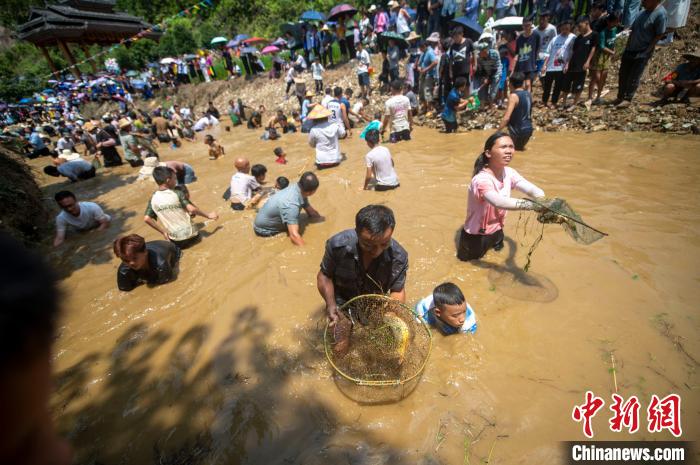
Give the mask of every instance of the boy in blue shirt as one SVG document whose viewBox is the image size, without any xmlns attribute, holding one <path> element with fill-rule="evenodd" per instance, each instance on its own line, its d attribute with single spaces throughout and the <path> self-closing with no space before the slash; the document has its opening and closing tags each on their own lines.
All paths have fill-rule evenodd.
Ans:
<svg viewBox="0 0 700 465">
<path fill-rule="evenodd" d="M 458 77 L 453 88 L 449 93 L 447 97 L 444 109 L 441 116 L 445 125 L 445 131 L 448 133 L 455 133 L 458 127 L 457 116 L 457 112 L 464 110 L 469 102 L 462 98 L 466 89 L 467 81 L 465 77 Z"/>
<path fill-rule="evenodd" d="M 415 310 L 428 324 L 435 327 L 444 335 L 448 335 L 462 333 L 474 333 L 477 328 L 475 313 L 466 300 L 458 286 L 449 282 L 437 285 L 432 294 L 423 299 L 416 305 Z"/>
</svg>

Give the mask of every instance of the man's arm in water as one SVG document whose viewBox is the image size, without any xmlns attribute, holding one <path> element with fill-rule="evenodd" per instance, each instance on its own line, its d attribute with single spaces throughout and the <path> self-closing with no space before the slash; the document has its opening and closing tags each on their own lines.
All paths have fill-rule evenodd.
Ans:
<svg viewBox="0 0 700 465">
<path fill-rule="evenodd" d="M 98 231 L 102 231 L 106 229 L 110 226 L 110 218 L 105 216 L 103 219 L 98 220 L 99 225 L 97 229 Z"/>
<path fill-rule="evenodd" d="M 287 227 L 288 234 L 291 241 L 294 245 L 301 246 L 305 245 L 304 241 L 300 234 L 299 229 L 299 224 L 288 224 Z"/>
<path fill-rule="evenodd" d="M 61 245 L 65 240 L 66 231 L 57 229 L 55 238 L 53 243 L 54 247 L 57 247 Z"/>
<path fill-rule="evenodd" d="M 327 316 L 332 327 L 336 323 L 338 318 L 337 311 L 337 307 L 335 299 L 335 295 L 334 286 L 331 278 L 327 277 L 322 271 L 319 271 L 317 277 L 317 287 L 319 292 L 326 304 L 326 310 Z"/>
<path fill-rule="evenodd" d="M 321 218 L 321 216 L 319 212 L 313 207 L 310 204 L 305 207 L 303 207 L 305 211 L 310 218 Z"/>
</svg>

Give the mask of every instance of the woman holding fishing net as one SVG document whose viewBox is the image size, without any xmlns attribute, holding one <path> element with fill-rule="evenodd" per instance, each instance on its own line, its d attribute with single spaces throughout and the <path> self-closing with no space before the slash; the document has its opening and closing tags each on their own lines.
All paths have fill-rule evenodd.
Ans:
<svg viewBox="0 0 700 465">
<path fill-rule="evenodd" d="M 473 175 L 468 192 L 467 217 L 460 237 L 457 256 L 460 260 L 466 261 L 482 258 L 489 249 L 499 250 L 503 248 L 504 235 L 503 230 L 507 210 L 531 210 L 542 211 L 545 207 L 531 200 L 511 198 L 511 190 L 515 189 L 533 198 L 545 197 L 544 191 L 524 178 L 514 169 L 508 166 L 512 159 L 515 150 L 513 141 L 507 133 L 497 132 L 486 140 L 483 152 L 478 156 L 475 162 Z"/>
</svg>

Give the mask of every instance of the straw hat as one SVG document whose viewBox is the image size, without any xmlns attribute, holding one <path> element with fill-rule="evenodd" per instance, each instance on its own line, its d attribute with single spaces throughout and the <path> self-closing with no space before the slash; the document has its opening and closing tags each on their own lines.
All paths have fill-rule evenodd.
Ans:
<svg viewBox="0 0 700 465">
<path fill-rule="evenodd" d="M 326 31 L 326 32 L 330 31 L 330 30 L 326 24 L 324 24 L 324 25 L 321 29 L 321 31 Z"/>
<path fill-rule="evenodd" d="M 421 35 L 419 35 L 414 31 L 410 31 L 410 32 L 407 38 L 405 39 L 408 41 L 416 40 L 421 38 Z"/>
<path fill-rule="evenodd" d="M 307 91 L 305 95 L 307 97 L 312 98 L 314 97 L 314 93 L 312 91 L 308 90 Z"/>
<path fill-rule="evenodd" d="M 63 149 L 58 157 L 67 161 L 71 161 L 75 160 L 80 159 L 80 155 L 77 153 L 73 152 L 69 149 Z"/>
<path fill-rule="evenodd" d="M 387 5 L 390 8 L 395 8 L 399 6 L 399 4 L 396 0 L 392 0 L 388 2 Z"/>
<path fill-rule="evenodd" d="M 377 8 L 376 5 L 373 4 L 369 7 L 368 12 L 372 13 L 372 12 L 376 11 Z"/>
<path fill-rule="evenodd" d="M 88 121 L 84 123 L 82 127 L 84 131 L 90 132 L 94 129 L 96 128 L 95 124 L 90 121 Z"/>
<path fill-rule="evenodd" d="M 132 124 L 129 120 L 125 118 L 121 118 L 118 122 L 118 125 L 120 129 L 124 129 L 126 127 L 131 125 Z"/>
<path fill-rule="evenodd" d="M 146 157 L 144 160 L 144 166 L 140 169 L 139 174 L 139 179 L 144 179 L 152 176 L 155 167 L 161 166 L 165 166 L 165 163 L 161 163 L 157 157 Z"/>
<path fill-rule="evenodd" d="M 440 41 L 440 36 L 438 32 L 433 32 L 433 33 L 429 35 L 429 37 L 424 41 L 434 43 L 439 43 Z"/>
<path fill-rule="evenodd" d="M 332 115 L 331 111 L 324 107 L 320 105 L 316 105 L 309 113 L 307 116 L 307 119 L 316 120 L 330 117 Z"/>
</svg>

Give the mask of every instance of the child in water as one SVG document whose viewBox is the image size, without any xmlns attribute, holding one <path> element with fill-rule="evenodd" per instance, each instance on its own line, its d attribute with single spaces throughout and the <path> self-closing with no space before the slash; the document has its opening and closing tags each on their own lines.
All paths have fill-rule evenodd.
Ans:
<svg viewBox="0 0 700 465">
<path fill-rule="evenodd" d="M 276 158 L 275 162 L 279 164 L 286 164 L 287 162 L 286 158 L 286 154 L 283 148 L 281 147 L 276 147 L 273 152 L 276 157 Z"/>
<path fill-rule="evenodd" d="M 443 335 L 448 335 L 460 333 L 474 333 L 477 328 L 475 313 L 471 307 L 467 302 L 462 292 L 458 286 L 450 282 L 446 282 L 439 285 L 434 289 L 432 294 L 419 301 L 415 308 L 417 314 L 422 316 L 425 321 L 432 326 L 436 327 Z"/>
<path fill-rule="evenodd" d="M 216 142 L 212 135 L 209 134 L 205 136 L 204 143 L 209 146 L 209 160 L 215 160 L 220 157 L 224 156 L 224 150 L 223 146 Z"/>
<path fill-rule="evenodd" d="M 381 132 L 381 127 L 382 121 L 381 123 L 382 113 L 380 112 L 375 112 L 373 120 L 364 127 L 362 132 L 360 135 L 360 139 L 365 139 L 367 133 L 372 130 L 376 130 Z"/>
</svg>

